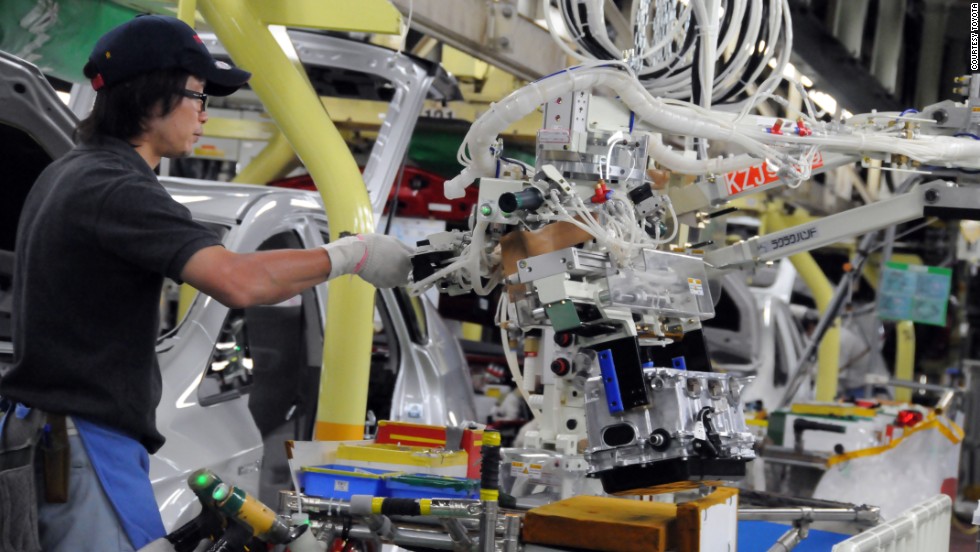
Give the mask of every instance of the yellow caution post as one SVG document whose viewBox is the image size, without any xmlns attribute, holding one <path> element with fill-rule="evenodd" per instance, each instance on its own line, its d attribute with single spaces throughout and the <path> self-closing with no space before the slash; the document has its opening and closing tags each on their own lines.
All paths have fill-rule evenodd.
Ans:
<svg viewBox="0 0 980 552">
<path fill-rule="evenodd" d="M 260 0 L 199 0 L 198 8 L 237 64 L 253 73 L 250 84 L 316 182 L 330 222 L 331 239 L 337 239 L 344 233 L 373 232 L 375 225 L 370 202 L 359 169 L 342 137 L 333 124 L 303 71 L 287 55 L 269 28 L 270 23 L 323 28 L 331 13 L 351 31 L 355 15 L 360 14 L 369 24 L 358 30 L 377 32 L 399 32 L 400 18 L 388 2 L 376 0 L 358 2 L 356 11 L 340 0 L 310 2 L 289 0 L 271 3 Z M 327 318 L 315 438 L 325 440 L 357 439 L 362 437 L 368 385 L 373 319 L 374 288 L 359 278 L 341 277 L 330 283 L 330 299 L 326 306 Z M 379 15 L 390 14 L 389 20 L 380 23 Z"/>
</svg>

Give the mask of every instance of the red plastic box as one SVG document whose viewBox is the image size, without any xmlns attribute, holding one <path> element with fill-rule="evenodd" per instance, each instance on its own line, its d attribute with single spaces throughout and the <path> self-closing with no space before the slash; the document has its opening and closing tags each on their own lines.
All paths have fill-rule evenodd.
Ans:
<svg viewBox="0 0 980 552">
<path fill-rule="evenodd" d="M 446 427 L 438 426 L 381 420 L 379 424 L 375 442 L 380 443 L 432 447 L 446 447 Z M 464 429 L 459 447 L 466 451 L 468 456 L 467 478 L 474 479 L 480 479 L 481 453 L 483 434 L 483 429 Z"/>
</svg>

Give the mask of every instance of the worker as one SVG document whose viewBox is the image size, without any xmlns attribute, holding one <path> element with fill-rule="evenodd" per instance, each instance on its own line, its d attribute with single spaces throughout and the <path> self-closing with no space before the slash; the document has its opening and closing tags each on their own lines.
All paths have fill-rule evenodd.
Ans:
<svg viewBox="0 0 980 552">
<path fill-rule="evenodd" d="M 887 389 L 868 384 L 868 377 L 888 380 L 889 372 L 880 351 L 880 344 L 873 344 L 867 337 L 867 333 L 861 329 L 858 318 L 846 312 L 839 327 L 839 347 L 838 391 L 848 398 L 872 398 L 876 396 L 888 395 Z M 808 311 L 804 316 L 803 323 L 807 336 L 811 336 L 819 321 L 819 315 L 813 311 Z"/>
<path fill-rule="evenodd" d="M 8 405 L 12 424 L 30 409 L 46 414 L 37 470 L 45 475 L 37 482 L 39 547 L 26 543 L 24 549 L 121 551 L 139 549 L 165 533 L 148 475 L 148 457 L 165 443 L 155 424 L 155 410 L 161 396 L 161 377 L 155 352 L 160 295 L 164 277 L 185 282 L 231 308 L 278 303 L 331 278 L 354 273 L 378 288 L 406 285 L 410 268 L 410 249 L 392 237 L 370 234 L 345 237 L 317 249 L 279 250 L 240 254 L 225 249 L 213 231 L 193 221 L 188 210 L 171 198 L 153 174 L 162 159 L 189 156 L 208 119 L 208 97 L 229 95 L 246 83 L 251 74 L 212 57 L 192 28 L 171 16 L 140 16 L 111 30 L 99 39 L 83 70 L 97 92 L 93 112 L 77 126 L 78 146 L 42 172 L 26 200 L 17 231 L 13 315 L 14 364 L 0 382 L 0 394 Z M 57 444 L 60 434 L 67 435 L 67 456 Z M 66 494 L 61 477 L 71 465 Z"/>
</svg>

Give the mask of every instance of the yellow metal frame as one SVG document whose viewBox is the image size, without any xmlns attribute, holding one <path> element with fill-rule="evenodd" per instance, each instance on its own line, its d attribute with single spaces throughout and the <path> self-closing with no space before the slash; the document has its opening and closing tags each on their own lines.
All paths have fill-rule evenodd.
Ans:
<svg viewBox="0 0 980 552">
<path fill-rule="evenodd" d="M 881 269 L 883 262 L 887 261 L 918 265 L 924 264 L 922 257 L 916 254 L 904 253 L 893 253 L 887 260 L 880 255 L 873 255 L 869 260 L 870 262 L 865 263 L 862 274 L 867 283 L 877 290 L 881 277 L 882 270 Z"/>
<path fill-rule="evenodd" d="M 381 115 L 387 111 L 388 103 L 370 100 L 356 100 L 336 98 L 320 98 L 337 127 L 372 131 L 380 128 L 382 121 Z M 437 117 L 442 114 L 451 113 L 452 116 L 446 118 L 471 123 L 489 109 L 490 105 L 468 101 L 456 101 L 444 103 L 427 99 L 423 106 L 422 115 L 430 113 Z M 499 134 L 506 140 L 534 144 L 537 132 L 541 127 L 541 112 L 532 112 Z"/>
<path fill-rule="evenodd" d="M 959 444 L 963 439 L 966 433 L 953 421 L 944 416 L 939 417 L 934 414 L 930 414 L 928 419 L 913 427 L 906 429 L 901 437 L 891 440 L 888 444 L 879 446 L 856 450 L 833 456 L 827 459 L 826 466 L 829 468 L 847 461 L 859 458 L 864 458 L 881 454 L 895 448 L 913 434 L 922 431 L 934 429 L 944 436 L 954 445 Z"/>
<path fill-rule="evenodd" d="M 840 362 L 840 319 L 836 318 L 833 323 L 827 330 L 818 348 L 818 367 L 815 385 L 815 400 L 820 401 L 831 401 L 836 397 Z M 834 287 L 809 253 L 799 253 L 789 258 L 811 292 L 820 313 L 825 313 L 833 297 Z M 793 215 L 784 214 L 781 202 L 772 202 L 762 215 L 759 234 L 772 232 L 802 223 L 810 217 L 799 210 Z"/>
<path fill-rule="evenodd" d="M 839 317 L 828 331 L 820 345 L 818 355 L 817 400 L 824 401 L 832 400 L 836 394 L 839 359 L 840 322 Z M 759 212 L 762 225 L 761 232 L 770 232 L 816 220 L 801 209 L 791 215 L 783 214 L 782 201 L 763 203 L 759 199 L 749 197 L 736 200 L 731 203 L 743 210 Z M 833 288 L 819 267 L 807 252 L 789 258 L 813 294 L 820 313 L 824 312 L 833 294 Z M 914 374 L 915 340 L 914 323 L 905 321 L 896 325 L 896 350 L 895 379 L 912 381 Z M 863 265 L 862 275 L 870 285 L 877 287 L 880 278 L 882 258 L 878 257 Z M 912 264 L 922 264 L 921 256 L 909 254 L 894 253 L 890 260 Z M 895 391 L 896 400 L 907 402 L 911 400 L 912 389 L 900 388 Z M 834 340 L 837 345 L 830 345 L 828 340 Z"/>
<path fill-rule="evenodd" d="M 833 401 L 837 394 L 838 381 L 840 362 L 840 317 L 834 319 L 833 323 L 826 331 L 818 348 L 818 367 L 815 385 L 815 401 Z M 789 257 L 792 263 L 810 289 L 820 313 L 825 313 L 832 299 L 834 292 L 834 288 L 816 262 L 809 253 L 802 253 Z"/>
<path fill-rule="evenodd" d="M 831 401 L 836 397 L 840 362 L 840 321 L 838 317 L 827 331 L 818 348 L 818 366 L 815 399 L 819 401 Z M 789 258 L 811 291 L 819 311 L 824 314 L 834 292 L 834 288 L 809 253 L 802 253 Z M 896 326 L 896 354 L 895 379 L 911 381 L 914 374 L 915 340 L 914 323 L 904 320 Z M 761 232 L 770 232 L 804 223 L 814 219 L 800 209 L 792 215 L 784 215 L 781 202 L 771 202 L 762 216 Z M 866 263 L 862 274 L 873 286 L 877 285 L 880 272 L 873 263 Z M 895 391 L 897 401 L 910 402 L 912 389 L 900 388 Z M 897 253 L 892 258 L 912 262 Z"/>
<path fill-rule="evenodd" d="M 219 117 L 210 117 L 204 129 L 205 137 L 244 140 L 267 141 L 273 139 L 279 132 L 275 124 L 270 121 L 265 121 Z"/>
<path fill-rule="evenodd" d="M 185 283 L 179 286 L 177 313 L 175 321 L 175 325 L 179 325 L 186 315 L 197 296 L 199 290 Z"/>
<path fill-rule="evenodd" d="M 278 125 L 289 144 L 308 168 L 322 197 L 330 224 L 331 239 L 338 239 L 343 232 L 357 233 L 372 232 L 375 225 L 370 202 L 359 170 L 342 137 L 328 116 L 306 76 L 282 49 L 269 27 L 270 23 L 294 26 L 395 33 L 400 31 L 400 16 L 386 0 L 364 0 L 354 3 L 337 0 L 281 0 L 273 3 L 260 0 L 199 0 L 198 8 L 236 63 L 253 73 L 250 85 Z M 327 315 L 315 438 L 325 440 L 357 439 L 362 438 L 368 386 L 373 319 L 374 288 L 362 280 L 344 276 L 331 282 Z"/>
<path fill-rule="evenodd" d="M 482 340 L 483 326 L 480 324 L 469 322 L 463 322 L 461 325 L 461 330 L 462 338 L 466 340 L 478 342 Z"/>
<path fill-rule="evenodd" d="M 397 34 L 401 32 L 402 17 L 397 9 L 387 0 L 359 0 L 355 2 L 348 0 L 246 0 L 251 12 L 261 21 L 267 24 L 316 29 L 370 33 Z"/>
<path fill-rule="evenodd" d="M 234 177 L 233 182 L 239 183 L 264 184 L 270 181 L 282 178 L 300 163 L 284 134 L 276 132 L 272 137 L 267 145 L 245 166 L 241 172 Z"/>
<path fill-rule="evenodd" d="M 195 26 L 196 12 L 196 0 L 179 0 L 177 11 L 177 18 L 193 27 Z"/>
<path fill-rule="evenodd" d="M 916 342 L 913 321 L 900 321 L 896 326 L 896 345 L 895 376 L 896 380 L 912 381 L 914 376 L 914 366 Z M 912 389 L 906 388 L 896 388 L 895 397 L 897 401 L 906 402 L 911 402 L 912 394 Z"/>
<path fill-rule="evenodd" d="M 916 341 L 913 321 L 902 321 L 896 324 L 896 354 L 894 372 L 896 380 L 912 381 L 914 377 L 914 368 Z M 880 266 L 883 259 L 876 259 L 877 263 L 866 263 L 863 274 L 868 282 L 877 289 L 881 272 Z M 919 255 L 911 254 L 893 253 L 889 260 L 903 263 L 919 265 L 924 264 Z M 912 389 L 906 388 L 896 388 L 895 393 L 895 400 L 902 402 L 910 402 L 912 397 Z"/>
</svg>

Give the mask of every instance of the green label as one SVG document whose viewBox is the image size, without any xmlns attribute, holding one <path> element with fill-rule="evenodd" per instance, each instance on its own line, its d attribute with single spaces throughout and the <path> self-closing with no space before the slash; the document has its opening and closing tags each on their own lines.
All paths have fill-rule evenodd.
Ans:
<svg viewBox="0 0 980 552">
<path fill-rule="evenodd" d="M 563 300 L 545 306 L 545 311 L 551 322 L 555 331 L 563 331 L 573 329 L 581 326 L 581 321 L 572 302 Z"/>
<path fill-rule="evenodd" d="M 885 263 L 879 290 L 879 317 L 888 320 L 909 320 L 920 323 L 946 327 L 946 314 L 952 279 L 952 270 L 947 268 L 889 262 Z"/>
</svg>

